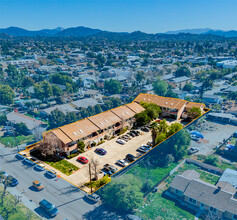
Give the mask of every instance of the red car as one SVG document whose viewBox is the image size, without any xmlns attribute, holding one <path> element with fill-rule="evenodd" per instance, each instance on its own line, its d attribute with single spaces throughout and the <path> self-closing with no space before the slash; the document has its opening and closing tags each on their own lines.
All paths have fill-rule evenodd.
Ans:
<svg viewBox="0 0 237 220">
<path fill-rule="evenodd" d="M 85 157 L 78 157 L 78 159 L 77 160 L 84 164 L 88 163 L 90 161 Z"/>
</svg>

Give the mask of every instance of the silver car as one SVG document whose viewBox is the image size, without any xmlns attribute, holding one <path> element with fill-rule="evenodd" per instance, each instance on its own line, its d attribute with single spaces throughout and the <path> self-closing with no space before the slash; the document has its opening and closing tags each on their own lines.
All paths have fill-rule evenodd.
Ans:
<svg viewBox="0 0 237 220">
<path fill-rule="evenodd" d="M 126 160 L 120 159 L 122 160 L 117 160 L 117 162 L 116 163 L 121 166 L 124 167 L 128 165 L 128 162 L 124 161 Z"/>
</svg>

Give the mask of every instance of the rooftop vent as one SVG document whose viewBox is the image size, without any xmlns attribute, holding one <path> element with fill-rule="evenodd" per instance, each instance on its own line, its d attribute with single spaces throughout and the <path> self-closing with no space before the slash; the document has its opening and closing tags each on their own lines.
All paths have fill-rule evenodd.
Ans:
<svg viewBox="0 0 237 220">
<path fill-rule="evenodd" d="M 73 132 L 74 135 L 76 135 L 76 132 Z"/>
<path fill-rule="evenodd" d="M 147 100 L 150 101 L 150 99 Z"/>
<path fill-rule="evenodd" d="M 124 113 L 122 113 L 122 116 L 124 116 Z"/>
<path fill-rule="evenodd" d="M 125 113 L 129 115 L 129 112 L 127 112 Z"/>
<path fill-rule="evenodd" d="M 103 125 L 103 122 L 100 122 L 101 125 Z"/>
<path fill-rule="evenodd" d="M 168 103 L 169 102 L 164 103 L 167 105 Z"/>
<path fill-rule="evenodd" d="M 80 129 L 79 131 L 82 133 L 83 131 Z"/>
<path fill-rule="evenodd" d="M 173 103 L 170 104 L 173 105 Z"/>
<path fill-rule="evenodd" d="M 105 121 L 106 122 L 108 123 L 108 120 L 106 118 Z"/>
</svg>

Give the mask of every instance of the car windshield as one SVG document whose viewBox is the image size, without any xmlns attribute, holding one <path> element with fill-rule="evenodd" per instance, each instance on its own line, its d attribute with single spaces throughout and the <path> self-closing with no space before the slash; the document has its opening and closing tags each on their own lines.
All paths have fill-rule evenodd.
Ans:
<svg viewBox="0 0 237 220">
<path fill-rule="evenodd" d="M 37 187 L 42 185 L 43 184 L 39 183 L 34 185 L 38 186 Z"/>
</svg>

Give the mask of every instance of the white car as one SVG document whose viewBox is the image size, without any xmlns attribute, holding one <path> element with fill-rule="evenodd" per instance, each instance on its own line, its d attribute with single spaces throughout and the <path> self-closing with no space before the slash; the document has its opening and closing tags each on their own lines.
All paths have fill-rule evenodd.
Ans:
<svg viewBox="0 0 237 220">
<path fill-rule="evenodd" d="M 143 153 L 145 153 L 149 151 L 149 149 L 143 146 L 141 146 L 136 150 Z"/>
<path fill-rule="evenodd" d="M 122 160 L 118 160 L 116 163 L 121 166 L 124 167 L 128 165 L 128 162 L 124 161 L 126 160 L 120 159 Z"/>
<path fill-rule="evenodd" d="M 141 145 L 141 147 L 143 147 L 149 150 L 153 149 L 152 148 L 151 146 L 147 145 Z"/>
<path fill-rule="evenodd" d="M 126 141 L 125 141 L 121 139 L 117 139 L 117 141 L 116 142 L 123 145 L 126 144 Z"/>
<path fill-rule="evenodd" d="M 87 194 L 86 192 L 86 197 L 91 200 L 97 203 L 98 202 L 100 201 L 100 196 L 94 193 L 92 194 Z"/>
</svg>

